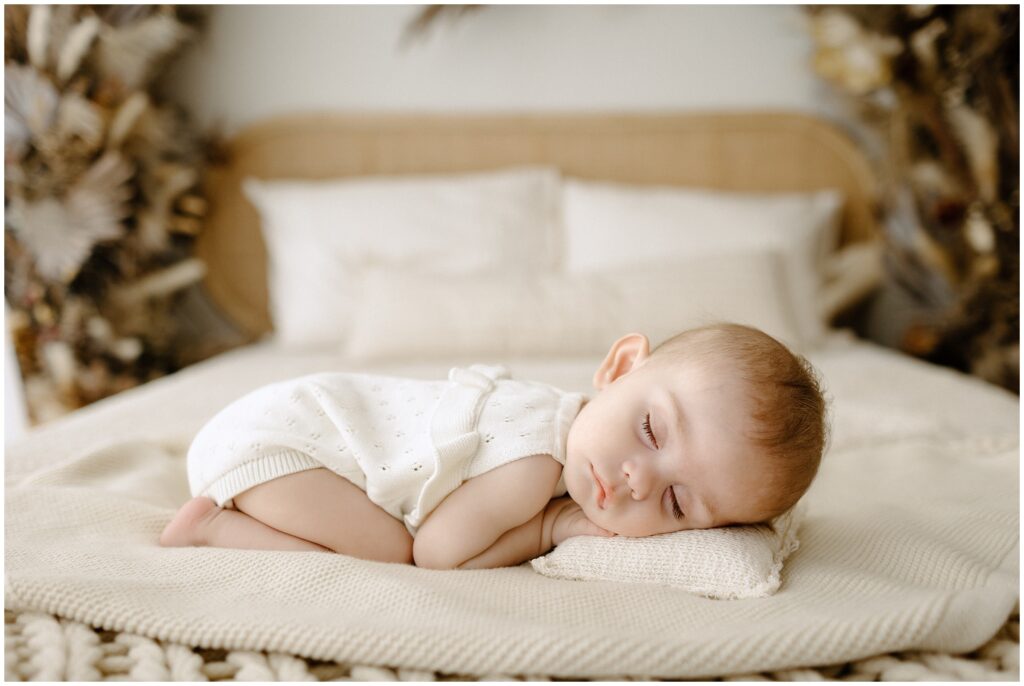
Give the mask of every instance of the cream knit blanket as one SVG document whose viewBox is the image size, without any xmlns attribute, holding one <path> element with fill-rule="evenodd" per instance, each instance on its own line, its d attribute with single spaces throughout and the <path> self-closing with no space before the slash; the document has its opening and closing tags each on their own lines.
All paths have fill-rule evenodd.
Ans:
<svg viewBox="0 0 1024 686">
<path fill-rule="evenodd" d="M 809 514 L 801 530 L 801 549 L 786 563 L 781 591 L 766 599 L 713 601 L 666 587 L 554 580 L 538 575 L 527 565 L 503 570 L 437 571 L 367 562 L 330 554 L 158 548 L 157 534 L 188 493 L 182 460 L 188 438 L 207 413 L 238 392 L 325 362 L 306 356 L 270 365 L 261 355 L 236 355 L 122 399 L 38 435 L 13 451 L 6 502 L 6 604 L 9 609 L 41 611 L 106 628 L 183 644 L 235 650 L 276 651 L 327 660 L 460 674 L 521 673 L 591 677 L 630 674 L 671 677 L 705 677 L 832 664 L 897 650 L 970 651 L 987 642 L 1005 622 L 1018 597 L 1017 400 L 977 383 L 855 345 L 816 358 L 837 401 L 834 445 L 808 498 Z M 148 416 L 175 417 L 181 421 L 161 432 Z M 20 474 L 61 456 L 66 460 L 23 479 Z M 522 374 L 572 388 L 554 372 L 547 379 L 523 369 Z"/>
<path fill-rule="evenodd" d="M 7 681 L 244 681 L 500 681 L 547 680 L 551 677 L 534 673 L 455 675 L 428 671 L 310 660 L 276 652 L 209 649 L 195 649 L 181 644 L 161 642 L 137 634 L 93 629 L 83 624 L 46 614 L 5 612 L 5 677 Z M 724 677 L 725 681 L 1013 681 L 1019 681 L 1019 615 L 1015 612 L 992 639 L 973 653 L 962 655 L 916 651 L 900 652 L 834 665 Z M 646 680 L 641 674 L 612 680 Z"/>
</svg>

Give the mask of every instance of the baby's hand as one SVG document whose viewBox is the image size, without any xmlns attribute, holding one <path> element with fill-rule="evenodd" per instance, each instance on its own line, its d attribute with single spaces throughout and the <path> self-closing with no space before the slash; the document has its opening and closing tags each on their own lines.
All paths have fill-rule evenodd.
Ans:
<svg viewBox="0 0 1024 686">
<path fill-rule="evenodd" d="M 583 535 L 607 537 L 611 537 L 615 534 L 600 527 L 587 518 L 580 506 L 568 496 L 550 501 L 545 512 L 546 517 L 550 516 L 554 518 L 553 525 L 551 529 L 551 545 L 556 546 L 568 538 Z"/>
</svg>

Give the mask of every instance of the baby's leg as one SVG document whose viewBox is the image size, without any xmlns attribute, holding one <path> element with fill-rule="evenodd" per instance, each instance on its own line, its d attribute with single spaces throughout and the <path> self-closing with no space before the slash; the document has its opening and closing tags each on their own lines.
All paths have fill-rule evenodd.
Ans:
<svg viewBox="0 0 1024 686">
<path fill-rule="evenodd" d="M 389 562 L 412 563 L 412 538 L 403 524 L 371 501 L 363 491 L 349 481 L 329 470 L 323 468 L 304 471 L 271 480 L 247 490 L 233 499 L 238 512 L 219 508 L 209 498 L 195 498 L 180 509 L 161 536 L 160 543 L 165 546 L 203 546 L 277 550 L 318 550 L 338 552 L 361 558 Z"/>
<path fill-rule="evenodd" d="M 265 550 L 330 551 L 321 546 L 275 529 L 243 513 L 218 507 L 211 498 L 197 497 L 182 506 L 161 534 L 160 545 L 168 547 L 203 546 Z"/>
<path fill-rule="evenodd" d="M 403 523 L 372 502 L 361 489 L 345 478 L 325 468 L 317 468 L 278 478 L 253 487 L 234 498 L 235 507 L 252 518 L 276 530 L 340 553 L 360 558 L 388 562 L 411 563 L 413 540 Z"/>
</svg>

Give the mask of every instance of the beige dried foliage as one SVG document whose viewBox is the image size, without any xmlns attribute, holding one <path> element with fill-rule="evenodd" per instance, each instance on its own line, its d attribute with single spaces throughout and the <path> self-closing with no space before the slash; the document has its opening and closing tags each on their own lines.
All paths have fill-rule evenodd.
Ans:
<svg viewBox="0 0 1024 686">
<path fill-rule="evenodd" d="M 834 10 L 826 10 L 812 18 L 812 32 L 818 42 L 818 50 L 813 59 L 814 68 L 822 76 L 839 84 L 852 93 L 863 95 L 890 84 L 892 79 L 891 60 L 904 49 L 899 40 L 865 30 L 854 20 L 844 13 Z"/>
<path fill-rule="evenodd" d="M 851 6 L 808 7 L 816 46 L 815 67 L 844 93 L 866 129 L 885 143 L 887 182 L 885 189 L 886 235 L 891 248 L 888 262 L 893 280 L 914 297 L 923 323 L 910 324 L 904 334 L 904 346 L 912 353 L 968 371 L 1016 391 L 1019 386 L 1019 7 L 1002 5 Z M 872 37 L 905 41 L 906 49 L 896 53 Z"/>
<path fill-rule="evenodd" d="M 55 132 L 58 138 L 66 145 L 74 145 L 76 140 L 82 144 L 82 148 L 74 152 L 84 157 L 90 157 L 99 150 L 103 143 L 107 124 L 104 110 L 89 99 L 75 93 L 69 93 L 62 98 L 59 105 Z"/>
<path fill-rule="evenodd" d="M 59 83 L 65 83 L 75 74 L 99 32 L 101 23 L 95 16 L 86 16 L 69 31 L 65 40 L 55 43 L 61 46 L 56 62 L 56 75 Z"/>
<path fill-rule="evenodd" d="M 29 145 L 40 140 L 48 133 L 55 123 L 60 97 L 57 90 L 50 81 L 32 67 L 17 65 L 5 65 L 5 159 L 12 161 L 19 160 L 27 152 Z"/>
<path fill-rule="evenodd" d="M 165 58 L 191 37 L 192 31 L 167 13 L 155 13 L 138 21 L 119 27 L 105 25 L 101 27 L 95 53 L 96 69 L 101 79 L 111 81 L 124 94 L 146 86 L 155 70 Z"/>
<path fill-rule="evenodd" d="M 171 267 L 173 275 L 188 272 L 189 237 L 200 232 L 203 212 L 177 215 L 180 196 L 196 197 L 202 152 L 187 121 L 146 92 L 159 67 L 195 32 L 183 22 L 201 19 L 202 12 L 166 5 L 29 5 L 5 7 L 5 103 L 6 297 L 14 318 L 24 320 L 15 337 L 19 363 L 29 383 L 29 407 L 34 419 L 46 418 L 181 367 L 191 354 L 177 346 L 172 288 L 190 285 L 195 279 L 169 278 L 160 270 Z M 130 309 L 109 305 L 108 296 L 119 284 L 154 284 L 145 277 L 160 273 L 159 292 Z M 75 364 L 69 367 L 60 346 L 43 349 L 44 343 L 55 339 L 73 353 Z M 202 203 L 183 203 L 195 211 Z M 169 163 L 176 171 L 161 169 Z"/>
<path fill-rule="evenodd" d="M 47 197 L 32 201 L 19 196 L 12 197 L 7 222 L 17 237 L 33 256 L 37 272 L 45 279 L 56 282 L 68 283 L 76 276 L 97 242 L 120 238 L 124 233 L 123 220 L 131 213 L 128 204 L 132 192 L 127 183 L 133 173 L 131 165 L 117 154 L 107 154 L 102 157 L 77 181 L 63 198 Z"/>
</svg>

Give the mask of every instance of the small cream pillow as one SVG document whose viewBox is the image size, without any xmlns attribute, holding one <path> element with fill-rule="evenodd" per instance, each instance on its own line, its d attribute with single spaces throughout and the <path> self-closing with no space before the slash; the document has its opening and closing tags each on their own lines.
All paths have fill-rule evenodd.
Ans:
<svg viewBox="0 0 1024 686">
<path fill-rule="evenodd" d="M 805 514 L 803 502 L 766 524 L 685 531 L 642 538 L 578 536 L 566 540 L 549 553 L 531 561 L 532 567 L 541 574 L 560 579 L 662 584 L 711 598 L 732 599 L 764 597 L 774 594 L 781 584 L 781 571 L 785 558 L 798 548 L 797 530 Z"/>
<path fill-rule="evenodd" d="M 818 300 L 822 288 L 825 257 L 836 247 L 843 197 L 839 190 L 827 190 L 805 193 L 746 193 L 668 186 L 644 186 L 566 179 L 563 183 L 563 215 L 566 231 L 566 269 L 579 273 L 626 267 L 655 267 L 713 257 L 721 253 L 765 249 L 775 250 L 782 256 L 789 297 L 800 337 L 807 346 L 818 345 L 827 330 Z"/>
<path fill-rule="evenodd" d="M 797 348 L 799 343 L 775 254 L 765 251 L 705 258 L 669 268 L 623 269 L 587 274 L 531 274 L 429 275 L 382 269 L 365 270 L 359 284 L 360 300 L 352 320 L 350 336 L 342 349 L 349 358 L 363 362 L 406 358 L 541 355 L 603 355 L 617 338 L 634 330 L 646 334 L 654 345 L 683 330 L 719 321 L 731 321 L 753 325 Z"/>
<path fill-rule="evenodd" d="M 388 266 L 437 274 L 478 272 L 498 269 L 549 270 L 555 265 L 559 224 L 559 174 L 551 168 L 520 168 L 450 175 L 360 177 L 328 180 L 244 180 L 243 191 L 259 212 L 268 258 L 269 304 L 277 341 L 291 347 L 339 343 L 350 326 L 351 309 L 360 294 L 352 278 L 355 270 L 367 265 Z"/>
</svg>

